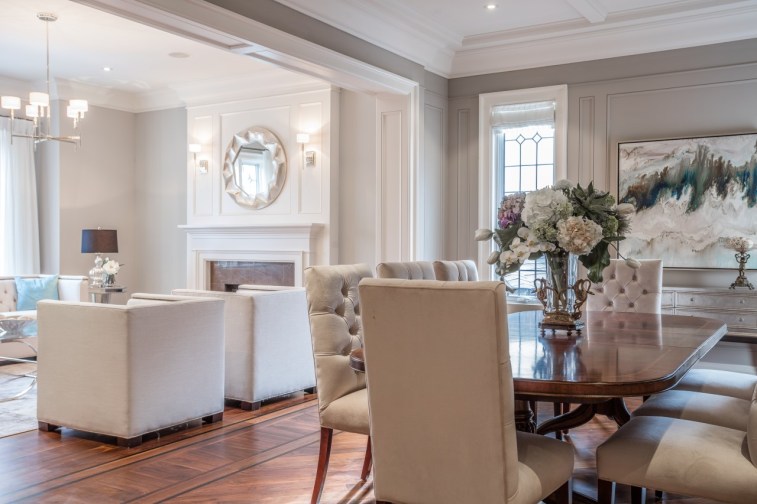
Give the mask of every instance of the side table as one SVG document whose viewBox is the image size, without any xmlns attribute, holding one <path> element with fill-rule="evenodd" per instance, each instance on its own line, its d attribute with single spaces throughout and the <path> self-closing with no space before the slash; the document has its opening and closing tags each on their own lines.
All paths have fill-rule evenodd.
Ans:
<svg viewBox="0 0 757 504">
<path fill-rule="evenodd" d="M 125 286 L 121 286 L 113 285 L 114 286 L 102 287 L 89 287 L 90 301 L 94 303 L 110 304 L 110 298 L 112 293 L 121 293 L 125 292 L 126 288 Z"/>
</svg>

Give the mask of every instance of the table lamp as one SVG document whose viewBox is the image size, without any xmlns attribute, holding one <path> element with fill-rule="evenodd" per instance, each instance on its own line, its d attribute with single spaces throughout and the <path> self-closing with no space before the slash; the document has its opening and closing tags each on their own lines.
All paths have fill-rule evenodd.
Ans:
<svg viewBox="0 0 757 504">
<path fill-rule="evenodd" d="M 106 230 L 98 227 L 98 229 L 82 229 L 81 253 L 93 253 L 97 254 L 95 260 L 95 267 L 89 271 L 89 279 L 91 287 L 98 287 L 102 286 L 103 280 L 103 259 L 100 254 L 107 253 L 118 253 L 117 234 L 117 230 Z"/>
</svg>

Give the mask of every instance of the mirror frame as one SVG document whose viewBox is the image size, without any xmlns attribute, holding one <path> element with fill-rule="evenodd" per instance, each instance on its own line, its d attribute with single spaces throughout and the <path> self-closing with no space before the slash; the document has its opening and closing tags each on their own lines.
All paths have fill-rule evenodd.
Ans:
<svg viewBox="0 0 757 504">
<path fill-rule="evenodd" d="M 287 170 L 287 158 L 283 145 L 277 136 L 266 128 L 254 126 L 236 133 L 227 146 L 224 162 L 223 174 L 225 190 L 238 204 L 255 209 L 261 209 L 267 207 L 273 203 L 281 193 L 286 180 Z M 275 152 L 272 152 L 272 160 L 276 165 L 276 173 L 275 182 L 271 187 L 267 198 L 261 198 L 259 193 L 251 198 L 235 183 L 235 163 L 241 151 L 242 147 L 254 142 L 267 146 L 275 144 Z"/>
</svg>

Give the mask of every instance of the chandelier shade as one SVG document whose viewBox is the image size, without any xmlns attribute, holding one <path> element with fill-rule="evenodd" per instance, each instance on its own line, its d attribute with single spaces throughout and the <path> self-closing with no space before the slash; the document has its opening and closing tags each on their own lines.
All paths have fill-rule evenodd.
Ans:
<svg viewBox="0 0 757 504">
<path fill-rule="evenodd" d="M 72 143 L 79 147 L 81 140 L 81 136 L 77 134 L 79 123 L 88 110 L 88 101 L 81 99 L 71 99 L 66 109 L 66 117 L 73 119 L 74 135 L 66 136 L 52 136 L 50 124 L 50 59 L 49 36 L 49 24 L 57 20 L 57 14 L 42 12 L 37 14 L 37 18 L 45 23 L 46 45 L 46 92 L 33 91 L 29 93 L 28 103 L 24 108 L 26 117 L 33 121 L 33 129 L 31 134 L 14 134 L 13 123 L 15 119 L 15 111 L 22 108 L 22 99 L 15 96 L 0 96 L 0 108 L 10 111 L 11 127 L 11 140 L 16 137 L 33 139 L 35 144 L 46 141 L 56 141 Z"/>
</svg>

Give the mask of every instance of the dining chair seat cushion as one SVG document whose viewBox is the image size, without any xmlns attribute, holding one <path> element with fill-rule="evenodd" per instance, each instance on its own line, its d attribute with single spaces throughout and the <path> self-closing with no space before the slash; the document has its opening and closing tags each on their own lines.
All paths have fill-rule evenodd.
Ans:
<svg viewBox="0 0 757 504">
<path fill-rule="evenodd" d="M 370 431 L 369 427 L 367 390 L 364 388 L 359 390 L 349 393 L 332 401 L 321 413 L 321 424 L 326 427 L 361 434 L 369 435 Z"/>
<path fill-rule="evenodd" d="M 671 390 L 652 396 L 633 412 L 631 416 L 651 416 L 677 418 L 746 431 L 749 417 L 751 401 L 720 395 L 680 390 Z"/>
<path fill-rule="evenodd" d="M 757 469 L 750 461 L 744 448 L 746 432 L 739 430 L 681 419 L 642 416 L 633 418 L 596 449 L 598 477 L 603 480 L 725 502 L 738 503 L 757 502 Z"/>
<path fill-rule="evenodd" d="M 680 382 L 676 385 L 675 390 L 686 390 L 728 396 L 750 401 L 757 385 L 757 376 L 749 374 L 723 370 L 696 368 L 689 371 Z"/>
<path fill-rule="evenodd" d="M 432 280 L 436 279 L 433 263 L 429 261 L 407 261 L 405 262 L 384 262 L 377 265 L 376 270 L 378 278 L 390 278 L 414 280 Z"/>
<path fill-rule="evenodd" d="M 559 488 L 567 480 L 571 478 L 574 461 L 574 450 L 570 444 L 540 435 L 518 431 L 516 432 L 519 472 L 518 490 L 507 503 L 518 503 L 537 502 L 544 496 Z"/>
</svg>

